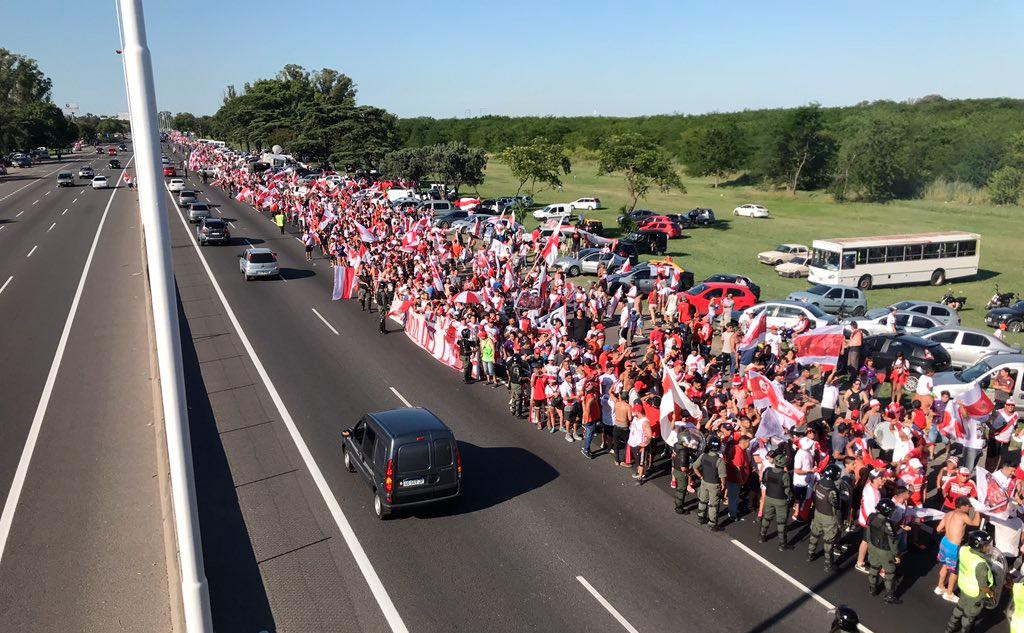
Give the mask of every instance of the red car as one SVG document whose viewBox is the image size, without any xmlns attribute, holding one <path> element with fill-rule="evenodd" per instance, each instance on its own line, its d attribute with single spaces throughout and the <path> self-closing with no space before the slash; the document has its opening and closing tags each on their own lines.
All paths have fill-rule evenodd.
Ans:
<svg viewBox="0 0 1024 633">
<path fill-rule="evenodd" d="M 107 149 L 108 153 L 108 157 L 109 156 L 113 157 L 117 155 L 117 151 L 115 147 L 111 147 Z"/>
<path fill-rule="evenodd" d="M 670 239 L 678 238 L 682 236 L 682 227 L 677 223 L 664 216 L 650 216 L 639 221 L 637 225 L 638 230 L 658 232 L 663 233 Z"/>
<path fill-rule="evenodd" d="M 167 166 L 163 168 L 163 177 L 172 177 L 176 176 L 176 171 L 174 167 Z"/>
<path fill-rule="evenodd" d="M 733 298 L 734 302 L 733 310 L 737 311 L 751 307 L 757 303 L 757 299 L 748 287 L 732 283 L 714 282 L 705 282 L 695 286 L 685 293 L 687 301 L 694 307 L 698 314 L 706 314 L 708 310 L 708 303 L 714 298 L 721 298 L 727 294 Z"/>
</svg>

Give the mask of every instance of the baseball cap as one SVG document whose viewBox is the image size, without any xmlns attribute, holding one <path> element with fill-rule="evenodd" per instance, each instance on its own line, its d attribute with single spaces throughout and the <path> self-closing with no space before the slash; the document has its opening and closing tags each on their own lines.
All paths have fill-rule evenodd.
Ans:
<svg viewBox="0 0 1024 633">
<path fill-rule="evenodd" d="M 970 470 L 966 467 L 960 467 L 958 470 L 958 474 L 964 475 L 968 475 L 970 474 Z"/>
<path fill-rule="evenodd" d="M 872 407 L 881 406 L 881 405 L 880 401 L 876 399 L 872 399 L 871 401 L 870 399 L 869 406 Z"/>
</svg>

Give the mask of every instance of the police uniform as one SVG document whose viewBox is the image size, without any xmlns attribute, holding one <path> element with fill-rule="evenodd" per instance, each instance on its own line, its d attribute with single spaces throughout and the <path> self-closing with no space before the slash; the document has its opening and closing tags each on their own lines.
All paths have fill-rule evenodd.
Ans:
<svg viewBox="0 0 1024 633">
<path fill-rule="evenodd" d="M 717 521 L 722 497 L 722 485 L 726 476 L 726 467 L 725 462 L 717 451 L 709 451 L 699 460 L 698 471 L 701 478 L 701 482 L 698 492 L 698 515 L 697 519 L 699 524 L 710 523 L 712 531 L 718 529 Z"/>
<path fill-rule="evenodd" d="M 1010 633 L 1024 633 L 1024 578 L 1019 578 L 1012 586 L 1012 609 L 1009 618 L 1009 625 Z"/>
<path fill-rule="evenodd" d="M 896 559 L 899 555 L 898 543 L 894 525 L 887 517 L 877 511 L 869 516 L 867 524 L 867 537 L 868 549 L 866 562 L 869 568 L 868 582 L 871 595 L 877 595 L 879 590 L 878 583 L 879 572 L 884 570 L 884 577 L 885 601 L 890 602 L 895 602 L 896 569 L 897 565 Z"/>
<path fill-rule="evenodd" d="M 387 333 L 386 324 L 391 303 L 392 303 L 393 292 L 388 288 L 382 284 L 379 288 L 376 294 L 376 301 L 378 305 L 379 317 L 379 329 L 380 333 Z"/>
<path fill-rule="evenodd" d="M 784 469 L 785 457 L 780 455 L 775 458 L 774 465 L 766 468 L 762 476 L 765 491 L 764 505 L 760 529 L 760 542 L 766 542 L 769 527 L 772 522 L 776 523 L 779 542 L 779 549 L 785 549 L 787 545 L 787 529 L 789 510 L 792 499 L 792 475 Z"/>
<path fill-rule="evenodd" d="M 675 511 L 680 514 L 686 514 L 685 506 L 687 494 L 687 488 L 690 482 L 695 450 L 686 434 L 679 434 L 676 442 L 672 448 L 672 476 L 674 484 Z"/>
<path fill-rule="evenodd" d="M 835 481 L 831 479 L 823 479 L 818 482 L 813 491 L 813 505 L 814 513 L 810 527 L 810 535 L 808 549 L 808 559 L 812 560 L 816 553 L 819 541 L 823 541 L 823 547 L 825 559 L 825 571 L 830 572 L 834 569 L 835 547 L 839 537 L 840 530 L 839 525 L 841 506 L 840 496 Z"/>
<path fill-rule="evenodd" d="M 512 415 L 518 418 L 525 419 L 526 415 L 525 399 L 526 387 L 526 382 L 529 376 L 529 368 L 520 357 L 516 356 L 509 360 L 507 367 L 508 381 L 510 392 L 509 410 Z"/>
<path fill-rule="evenodd" d="M 358 298 L 362 311 L 367 311 L 371 309 L 372 305 L 372 295 L 371 288 L 372 280 L 369 274 L 364 271 L 358 278 Z"/>
<path fill-rule="evenodd" d="M 466 335 L 459 339 L 458 344 L 460 358 L 463 368 L 463 372 L 464 382 L 469 383 L 472 379 L 472 356 L 477 344 L 477 343 Z"/>
<path fill-rule="evenodd" d="M 986 592 L 993 589 L 994 580 L 991 568 L 984 555 L 971 547 L 965 545 L 960 548 L 957 583 L 961 595 L 944 630 L 948 633 L 958 632 L 970 633 L 977 618 L 985 608 Z M 1019 583 L 1014 584 L 1014 603 L 1016 608 L 1018 600 Z M 1018 623 L 1018 630 L 1024 628 Z M 1011 632 L 1014 630 L 1011 623 Z"/>
</svg>

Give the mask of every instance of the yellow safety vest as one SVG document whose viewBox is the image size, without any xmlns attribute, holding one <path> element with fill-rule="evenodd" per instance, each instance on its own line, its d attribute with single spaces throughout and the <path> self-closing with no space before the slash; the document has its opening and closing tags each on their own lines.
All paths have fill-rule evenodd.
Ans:
<svg viewBox="0 0 1024 633">
<path fill-rule="evenodd" d="M 285 222 L 285 216 L 282 214 L 277 214 L 275 217 L 275 221 L 278 226 L 283 226 Z"/>
<path fill-rule="evenodd" d="M 1013 609 L 1009 620 L 1010 628 L 1010 633 L 1024 633 L 1024 581 L 1018 581 L 1013 584 L 1012 591 Z"/>
<path fill-rule="evenodd" d="M 979 598 L 982 589 L 978 584 L 976 577 L 976 569 L 978 565 L 985 564 L 988 571 L 988 584 L 986 588 L 991 586 L 993 582 L 993 577 L 990 568 L 987 567 L 987 563 L 983 557 L 967 546 L 962 546 L 960 549 L 958 571 L 958 579 L 957 584 L 962 594 L 972 598 Z"/>
</svg>

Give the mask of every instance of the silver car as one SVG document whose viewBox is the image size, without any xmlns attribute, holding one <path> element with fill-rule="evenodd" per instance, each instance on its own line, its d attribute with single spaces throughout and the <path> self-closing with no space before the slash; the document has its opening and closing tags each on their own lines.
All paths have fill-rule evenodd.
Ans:
<svg viewBox="0 0 1024 633">
<path fill-rule="evenodd" d="M 1019 354 L 1021 350 L 1006 343 L 988 333 L 973 329 L 955 326 L 940 326 L 918 332 L 917 336 L 940 343 L 950 354 L 952 365 L 959 368 L 964 368 L 972 366 L 991 355 L 1008 353 Z"/>
<path fill-rule="evenodd" d="M 593 248 L 587 248 L 580 251 L 578 257 L 560 257 L 554 265 L 572 277 L 582 274 L 597 274 L 599 267 L 603 265 L 609 273 L 616 271 L 627 262 L 627 258 L 608 252 L 602 252 L 603 249 Z"/>
<path fill-rule="evenodd" d="M 178 207 L 186 207 L 193 203 L 197 202 L 197 196 L 195 192 L 190 190 L 181 190 L 178 195 Z"/>
<path fill-rule="evenodd" d="M 188 208 L 188 221 L 194 223 L 199 222 L 210 217 L 210 209 L 207 204 L 199 202 L 192 202 Z"/>
<path fill-rule="evenodd" d="M 924 315 L 929 317 L 936 321 L 941 325 L 950 326 L 957 326 L 961 323 L 958 314 L 951 308 L 943 304 L 935 302 L 919 301 L 901 301 L 889 307 L 898 311 L 910 312 Z M 874 311 L 868 313 L 869 317 Z"/>
<path fill-rule="evenodd" d="M 280 277 L 280 270 L 276 253 L 266 248 L 249 248 L 238 255 L 240 271 L 244 274 L 246 282 L 256 277 Z"/>
<path fill-rule="evenodd" d="M 829 284 L 817 284 L 804 291 L 795 291 L 786 296 L 788 300 L 798 301 L 816 306 L 825 312 L 832 313 L 842 312 L 856 316 L 864 315 L 867 310 L 867 302 L 863 291 L 855 287 Z"/>
<path fill-rule="evenodd" d="M 898 311 L 895 314 L 895 328 L 898 333 L 914 334 L 941 325 L 933 318 L 912 312 Z M 848 324 L 857 323 L 859 329 L 868 335 L 886 334 L 891 332 L 887 322 L 889 311 L 885 310 L 881 316 L 873 317 L 852 317 L 844 319 L 843 323 Z"/>
<path fill-rule="evenodd" d="M 976 384 L 980 386 L 989 398 L 994 399 L 991 382 L 1001 369 L 1007 369 L 1014 381 L 1014 388 L 1011 398 L 1015 403 L 1018 412 L 1024 412 L 1024 356 L 1020 354 L 997 354 L 986 358 L 964 370 L 937 373 L 933 377 L 933 395 L 938 398 L 944 390 L 954 397 L 966 392 Z"/>
</svg>

